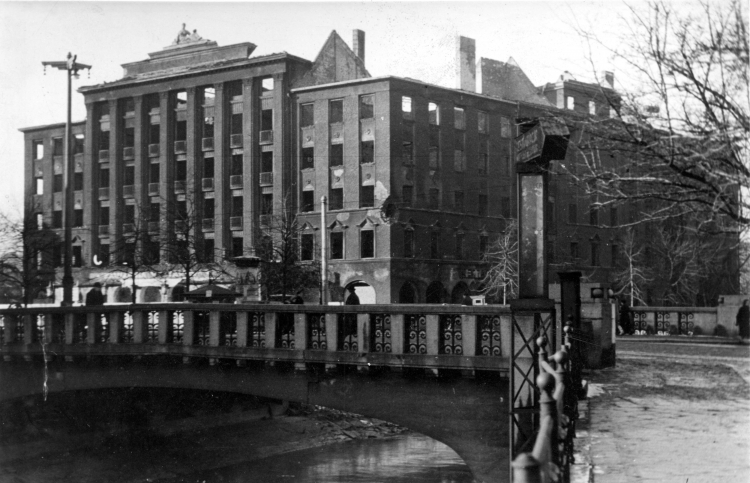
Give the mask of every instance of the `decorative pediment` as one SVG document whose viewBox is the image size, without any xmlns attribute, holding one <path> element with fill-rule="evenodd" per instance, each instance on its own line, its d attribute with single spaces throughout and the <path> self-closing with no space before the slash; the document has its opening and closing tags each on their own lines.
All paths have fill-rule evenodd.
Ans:
<svg viewBox="0 0 750 483">
<path fill-rule="evenodd" d="M 317 230 L 317 228 L 313 226 L 308 222 L 306 222 L 300 226 L 299 230 L 302 231 L 313 231 Z"/>
<path fill-rule="evenodd" d="M 329 231 L 330 230 L 334 230 L 338 229 L 340 230 L 347 229 L 348 225 L 343 224 L 340 220 L 336 220 L 328 226 Z"/>
<path fill-rule="evenodd" d="M 362 221 L 357 224 L 358 227 L 362 228 L 366 226 L 368 226 L 375 227 L 379 225 L 379 223 L 377 219 L 369 216 L 366 216 Z"/>
</svg>

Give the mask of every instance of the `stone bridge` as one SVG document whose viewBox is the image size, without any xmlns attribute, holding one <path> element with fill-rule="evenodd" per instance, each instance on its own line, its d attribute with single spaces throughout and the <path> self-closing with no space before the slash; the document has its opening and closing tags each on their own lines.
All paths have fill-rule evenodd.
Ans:
<svg viewBox="0 0 750 483">
<path fill-rule="evenodd" d="M 516 401 L 520 390 L 510 392 L 512 369 L 521 367 L 518 348 L 539 333 L 539 316 L 515 317 L 508 308 L 496 306 L 470 307 L 459 306 L 379 305 L 351 306 L 188 304 L 147 304 L 94 307 L 47 307 L 0 311 L 0 353 L 4 357 L 0 367 L 0 401 L 48 392 L 119 387 L 164 387 L 236 392 L 324 406 L 382 419 L 407 427 L 447 444 L 463 458 L 479 482 L 509 481 L 511 420 L 509 401 Z M 534 355 L 529 352 L 522 373 L 534 369 Z M 525 323 L 530 331 L 525 337 L 514 331 Z"/>
</svg>

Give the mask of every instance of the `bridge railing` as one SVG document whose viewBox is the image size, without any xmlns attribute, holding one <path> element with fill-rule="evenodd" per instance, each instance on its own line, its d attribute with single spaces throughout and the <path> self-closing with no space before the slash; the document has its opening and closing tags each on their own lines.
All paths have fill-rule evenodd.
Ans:
<svg viewBox="0 0 750 483">
<path fill-rule="evenodd" d="M 165 355 L 182 357 L 185 363 L 195 358 L 205 358 L 212 364 L 222 359 L 288 361 L 302 371 L 308 363 L 324 363 L 328 369 L 340 363 L 365 367 L 376 365 L 469 370 L 508 370 L 511 310 L 502 306 L 369 305 L 353 306 L 208 304 L 166 303 L 160 304 L 110 305 L 95 307 L 38 307 L 0 310 L 0 353 L 6 361 L 16 357 L 32 358 L 46 352 L 48 358 L 52 352 L 70 359 L 78 356 Z"/>
<path fill-rule="evenodd" d="M 541 393 L 539 400 L 540 423 L 533 449 L 530 453 L 519 454 L 512 463 L 512 483 L 525 483 L 570 482 L 570 466 L 573 462 L 573 440 L 575 436 L 575 423 L 577 419 L 577 395 L 574 373 L 577 369 L 575 357 L 571 357 L 572 328 L 569 324 L 565 328 L 565 342 L 550 360 L 547 355 L 546 349 L 548 342 L 545 336 L 536 340 L 539 351 L 539 374 L 536 379 L 536 386 Z"/>
</svg>

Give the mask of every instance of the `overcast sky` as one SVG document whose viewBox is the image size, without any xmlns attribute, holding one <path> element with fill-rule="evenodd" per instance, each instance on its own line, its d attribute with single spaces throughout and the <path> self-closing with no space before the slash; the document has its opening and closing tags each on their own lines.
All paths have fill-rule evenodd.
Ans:
<svg viewBox="0 0 750 483">
<path fill-rule="evenodd" d="M 372 76 L 397 75 L 454 87 L 455 36 L 459 34 L 476 39 L 477 56 L 505 61 L 512 56 L 536 85 L 555 81 L 566 69 L 581 79 L 593 76 L 586 44 L 576 32 L 576 27 L 594 31 L 615 45 L 619 41 L 621 17 L 629 12 L 620 0 L 593 0 L 587 1 L 433 2 L 258 3 L 14 2 L 0 2 L 0 84 L 4 88 L 0 97 L 0 191 L 18 204 L 22 203 L 23 165 L 23 136 L 17 128 L 65 121 L 65 73 L 54 69 L 43 73 L 42 61 L 63 60 L 69 51 L 78 55 L 78 62 L 94 65 L 89 77 L 84 72 L 73 88 L 116 80 L 122 76 L 121 64 L 142 60 L 171 43 L 184 21 L 191 32 L 195 28 L 203 38 L 217 41 L 221 46 L 248 41 L 258 46 L 253 56 L 285 51 L 313 61 L 330 32 L 335 29 L 350 46 L 353 28 L 366 31 L 366 65 Z M 594 52 L 596 70 L 616 70 L 604 51 Z M 73 93 L 73 121 L 86 117 L 82 96 Z"/>
</svg>

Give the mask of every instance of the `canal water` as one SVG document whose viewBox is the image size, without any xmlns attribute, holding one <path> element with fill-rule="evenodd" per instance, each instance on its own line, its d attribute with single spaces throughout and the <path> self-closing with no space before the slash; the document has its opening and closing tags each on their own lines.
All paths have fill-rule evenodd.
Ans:
<svg viewBox="0 0 750 483">
<path fill-rule="evenodd" d="M 453 450 L 441 443 L 423 435 L 412 434 L 386 439 L 371 439 L 339 443 L 288 453 L 254 461 L 208 471 L 203 471 L 173 479 L 160 480 L 161 483 L 248 483 L 253 482 L 274 483 L 278 482 L 331 483 L 374 483 L 378 482 L 401 483 L 470 483 L 474 481 L 468 468 Z"/>
</svg>

